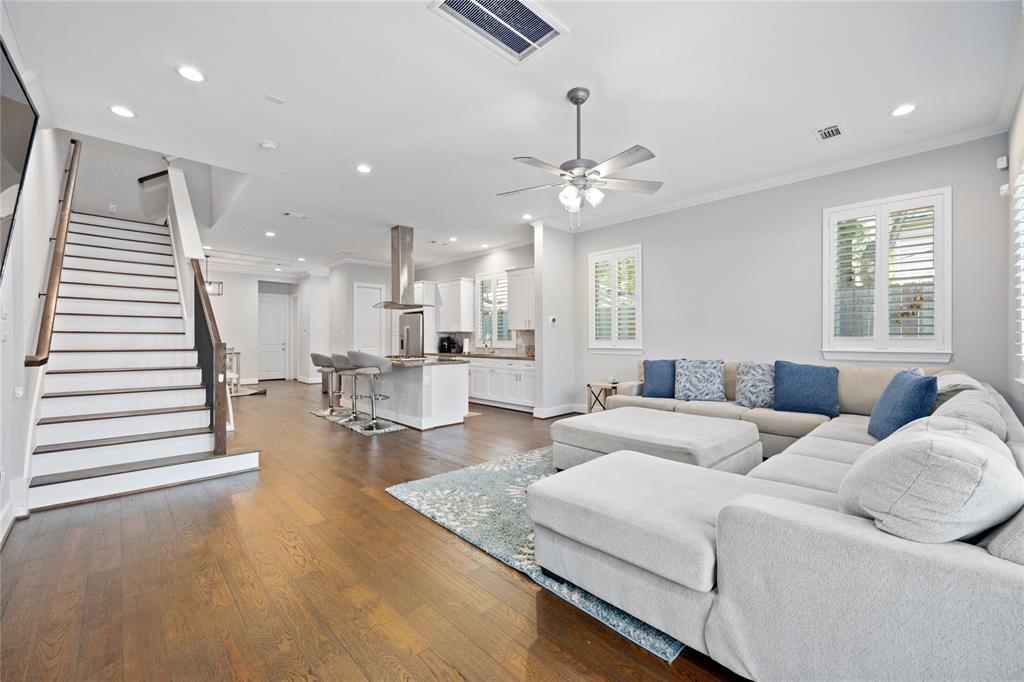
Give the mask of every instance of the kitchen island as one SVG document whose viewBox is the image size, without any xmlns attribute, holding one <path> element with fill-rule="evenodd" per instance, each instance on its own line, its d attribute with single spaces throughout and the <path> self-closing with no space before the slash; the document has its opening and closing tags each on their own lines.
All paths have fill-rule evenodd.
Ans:
<svg viewBox="0 0 1024 682">
<path fill-rule="evenodd" d="M 377 402 L 377 413 L 381 418 L 419 430 L 426 430 L 444 426 L 463 423 L 468 410 L 469 364 L 466 360 L 429 357 L 425 359 L 392 359 L 392 372 L 378 376 L 378 392 L 391 396 L 389 400 Z"/>
</svg>

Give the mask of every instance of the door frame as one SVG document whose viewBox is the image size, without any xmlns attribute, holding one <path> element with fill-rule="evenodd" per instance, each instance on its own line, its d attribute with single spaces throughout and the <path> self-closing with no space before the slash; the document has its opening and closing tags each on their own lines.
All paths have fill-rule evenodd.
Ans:
<svg viewBox="0 0 1024 682">
<path fill-rule="evenodd" d="M 298 293 L 293 293 L 289 295 L 288 326 L 288 342 L 290 351 L 287 365 L 286 378 L 289 380 L 296 380 L 300 375 L 300 352 L 301 323 L 299 316 Z"/>
<path fill-rule="evenodd" d="M 258 349 L 259 347 L 260 303 L 263 297 L 276 297 L 285 299 L 286 303 L 285 330 L 285 340 L 286 346 L 284 356 L 284 366 L 285 380 L 295 379 L 292 363 L 293 348 L 295 347 L 295 334 L 291 327 L 292 313 L 292 296 L 288 294 L 280 294 L 259 292 L 258 296 L 257 317 L 257 356 L 256 375 L 257 381 L 270 380 L 260 378 Z"/>
<path fill-rule="evenodd" d="M 353 350 L 358 350 L 356 343 L 356 332 L 358 313 L 356 308 L 357 292 L 359 288 L 369 288 L 378 290 L 380 293 L 380 300 L 384 302 L 386 295 L 386 290 L 385 285 L 376 283 L 354 282 L 352 292 L 353 292 L 352 305 L 352 330 L 351 345 Z M 386 330 L 385 309 L 381 309 L 380 319 L 379 342 L 379 346 L 381 349 L 381 355 L 387 355 L 390 339 L 385 335 Z"/>
</svg>

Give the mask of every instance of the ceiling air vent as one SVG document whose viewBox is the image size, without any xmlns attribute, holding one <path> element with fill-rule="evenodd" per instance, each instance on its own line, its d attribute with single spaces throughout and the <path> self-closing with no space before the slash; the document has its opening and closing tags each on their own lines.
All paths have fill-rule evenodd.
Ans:
<svg viewBox="0 0 1024 682">
<path fill-rule="evenodd" d="M 429 6 L 431 10 L 451 20 L 462 29 L 515 63 L 520 63 L 566 32 L 565 28 L 551 16 L 541 10 L 534 4 L 517 0 L 433 0 Z"/>
<path fill-rule="evenodd" d="M 836 138 L 842 135 L 842 132 L 838 124 L 833 124 L 820 128 L 816 129 L 815 133 L 818 141 L 823 142 Z"/>
</svg>

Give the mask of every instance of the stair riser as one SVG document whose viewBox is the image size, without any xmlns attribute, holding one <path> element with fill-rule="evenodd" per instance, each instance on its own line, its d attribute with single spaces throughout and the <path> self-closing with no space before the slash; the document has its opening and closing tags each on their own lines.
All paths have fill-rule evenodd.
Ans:
<svg viewBox="0 0 1024 682">
<path fill-rule="evenodd" d="M 64 369 L 123 368 L 142 367 L 190 367 L 198 365 L 198 352 L 193 350 L 169 351 L 129 352 L 122 353 L 112 352 L 89 352 L 55 353 L 51 354 L 48 364 L 49 369 L 59 370 Z"/>
<path fill-rule="evenodd" d="M 206 389 L 188 389 L 186 390 L 163 391 L 123 394 L 113 394 L 94 396 L 84 396 L 57 398 L 42 398 L 41 403 L 41 418 L 136 410 L 204 405 L 206 401 Z"/>
<path fill-rule="evenodd" d="M 139 416 L 53 424 L 38 424 L 36 430 L 36 446 L 124 436 L 130 436 L 168 431 L 206 427 L 210 425 L 210 410 Z"/>
<path fill-rule="evenodd" d="M 109 217 L 87 215 L 73 212 L 71 222 L 76 223 L 78 222 L 124 228 L 158 234 L 169 235 L 169 228 L 166 226 Z"/>
<path fill-rule="evenodd" d="M 165 234 L 150 233 L 129 228 L 125 229 L 72 222 L 69 229 L 70 231 L 98 236 L 118 238 L 128 238 L 158 244 L 166 245 L 171 243 L 170 236 Z"/>
<path fill-rule="evenodd" d="M 62 298 L 57 301 L 57 313 L 92 313 L 108 315 L 123 315 L 136 316 L 145 315 L 165 317 L 169 316 L 182 317 L 182 310 L 180 304 L 171 304 L 124 301 L 88 300 Z"/>
<path fill-rule="evenodd" d="M 214 446 L 214 434 L 201 434 L 174 438 L 169 438 L 100 447 L 88 448 L 33 455 L 31 461 L 31 475 L 38 476 L 136 462 L 165 457 L 212 451 Z"/>
<path fill-rule="evenodd" d="M 203 461 L 163 467 L 65 483 L 29 488 L 28 507 L 34 510 L 84 500 L 124 494 L 203 479 L 259 469 L 259 453 L 255 452 L 214 458 Z"/>
<path fill-rule="evenodd" d="M 120 238 L 107 237 L 83 234 L 68 233 L 68 243 L 107 247 L 118 249 L 130 249 L 160 254 L 173 254 L 172 246 L 165 244 L 156 244 L 146 241 L 134 241 L 130 235 Z"/>
<path fill-rule="evenodd" d="M 69 283 L 65 278 L 58 291 L 61 296 L 66 296 L 128 300 L 180 302 L 178 292 L 173 283 L 162 285 L 170 288 L 166 290 L 142 289 Z"/>
<path fill-rule="evenodd" d="M 74 256 L 65 256 L 63 263 L 64 268 L 86 269 L 95 271 L 164 277 L 175 277 L 175 268 L 170 265 L 156 265 L 140 263 L 101 260 L 94 258 L 85 258 Z"/>
<path fill-rule="evenodd" d="M 156 288 L 164 290 L 177 290 L 177 279 L 128 274 L 92 271 L 72 270 L 67 269 L 67 262 L 65 267 L 62 271 L 61 278 L 62 283 L 94 284 L 105 285 L 114 285 L 118 287 L 137 287 Z M 62 284 L 61 291 L 65 289 Z"/>
<path fill-rule="evenodd" d="M 178 318 L 127 317 L 57 314 L 55 318 L 54 331 L 92 331 L 115 332 L 183 332 L 185 328 L 184 319 Z"/>
<path fill-rule="evenodd" d="M 89 258 L 112 259 L 117 259 L 125 261 L 132 261 L 162 265 L 173 266 L 174 262 L 173 256 L 164 254 L 142 253 L 136 251 L 102 247 L 87 246 L 79 244 L 69 243 L 66 250 L 66 256 L 73 256 Z"/>
<path fill-rule="evenodd" d="M 72 374 L 47 374 L 44 379 L 44 393 L 130 388 L 142 388 L 172 386 L 193 386 L 202 384 L 201 369 L 186 369 L 184 370 L 167 370 Z"/>
<path fill-rule="evenodd" d="M 188 334 L 134 334 L 53 332 L 50 350 L 102 350 L 115 349 L 119 350 L 128 349 L 190 349 L 193 344 Z"/>
</svg>

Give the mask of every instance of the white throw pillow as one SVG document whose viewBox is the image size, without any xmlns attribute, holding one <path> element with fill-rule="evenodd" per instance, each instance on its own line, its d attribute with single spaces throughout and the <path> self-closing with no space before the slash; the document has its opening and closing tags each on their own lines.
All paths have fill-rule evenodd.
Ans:
<svg viewBox="0 0 1024 682">
<path fill-rule="evenodd" d="M 839 507 L 844 512 L 873 519 L 878 528 L 893 535 L 920 542 L 939 543 L 971 537 L 1008 519 L 1024 505 L 1024 476 L 1016 467 L 1006 445 L 977 425 L 963 421 L 930 417 L 913 423 L 872 447 L 860 457 L 843 478 L 839 492 Z"/>
</svg>

